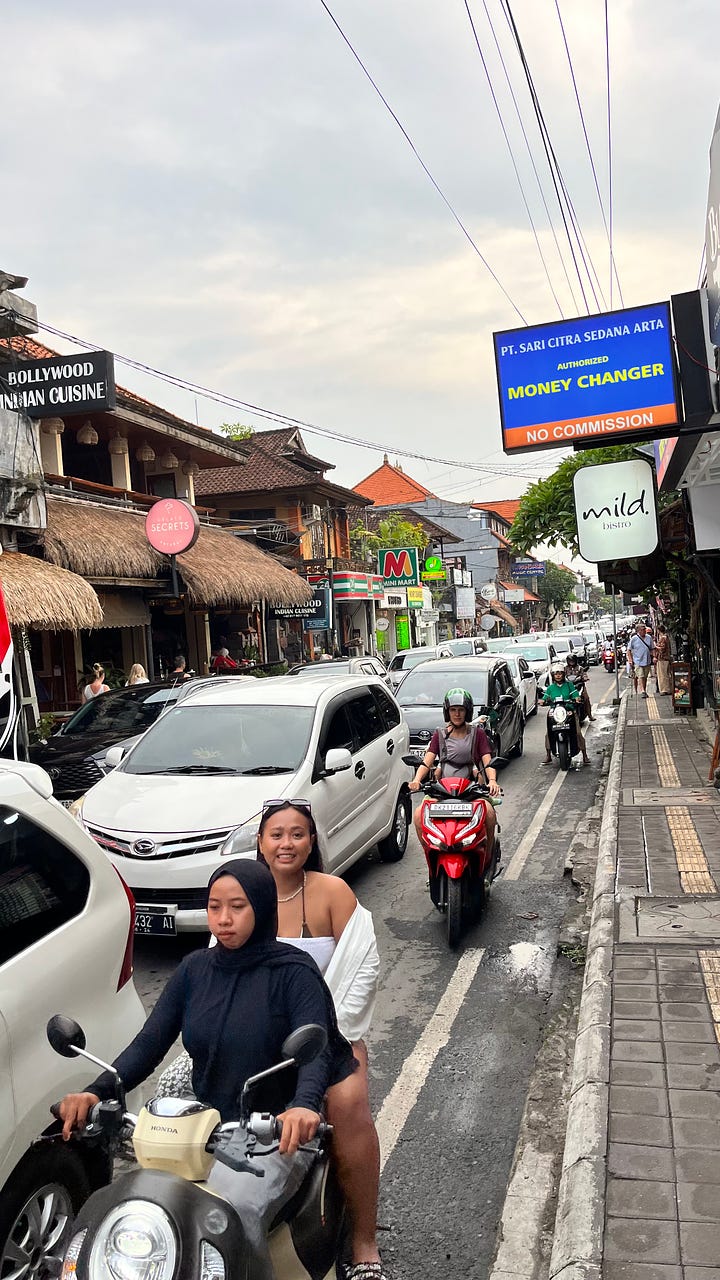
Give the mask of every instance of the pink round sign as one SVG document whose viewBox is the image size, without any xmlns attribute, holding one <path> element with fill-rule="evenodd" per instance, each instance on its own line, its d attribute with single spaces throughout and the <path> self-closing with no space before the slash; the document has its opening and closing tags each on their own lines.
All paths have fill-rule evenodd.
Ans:
<svg viewBox="0 0 720 1280">
<path fill-rule="evenodd" d="M 188 550 L 196 543 L 200 529 L 200 523 L 196 512 L 190 504 L 180 499 L 160 499 L 150 509 L 146 517 L 146 536 L 151 546 L 160 553 L 167 555 L 176 555 Z"/>
</svg>

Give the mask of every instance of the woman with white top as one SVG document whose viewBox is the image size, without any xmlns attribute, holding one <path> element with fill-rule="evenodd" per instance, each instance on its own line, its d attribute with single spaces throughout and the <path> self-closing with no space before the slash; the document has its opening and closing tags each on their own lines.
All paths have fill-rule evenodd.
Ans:
<svg viewBox="0 0 720 1280">
<path fill-rule="evenodd" d="M 82 704 L 89 702 L 95 697 L 103 693 L 109 692 L 109 686 L 104 682 L 105 678 L 105 671 L 101 664 L 95 663 L 93 667 L 93 678 L 83 689 L 81 698 Z"/>
<path fill-rule="evenodd" d="M 128 680 L 126 682 L 126 688 L 134 685 L 148 683 L 149 679 L 143 666 L 139 663 L 135 663 L 131 667 Z"/>
<path fill-rule="evenodd" d="M 351 1042 L 360 1068 L 347 1079 L 329 1088 L 326 1101 L 328 1121 L 334 1126 L 333 1150 L 351 1221 L 353 1262 L 346 1275 L 355 1280 L 385 1280 L 376 1240 L 376 1223 L 379 1177 L 379 1144 L 368 1097 L 368 1055 L 364 1040 L 370 1025 L 377 989 L 379 961 L 371 914 L 360 905 L 351 889 L 342 879 L 322 872 L 316 829 L 309 802 L 302 800 L 272 800 L 263 805 L 258 837 L 258 857 L 268 865 L 278 890 L 278 940 L 292 944 L 312 956 L 323 974 L 335 1001 L 339 1029 Z"/>
</svg>

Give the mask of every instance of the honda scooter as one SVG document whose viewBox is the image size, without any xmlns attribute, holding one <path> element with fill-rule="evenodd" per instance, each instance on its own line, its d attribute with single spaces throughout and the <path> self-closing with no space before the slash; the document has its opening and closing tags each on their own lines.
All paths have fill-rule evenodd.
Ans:
<svg viewBox="0 0 720 1280">
<path fill-rule="evenodd" d="M 616 664 L 616 656 L 615 651 L 612 645 L 603 647 L 602 656 L 602 661 L 606 671 L 609 672 L 614 672 Z"/>
<path fill-rule="evenodd" d="M 429 780 L 419 788 L 432 803 L 425 803 L 422 810 L 421 839 L 428 867 L 431 899 L 440 912 L 446 914 L 448 943 L 451 948 L 457 946 L 465 924 L 477 922 L 488 899 L 492 882 L 498 874 L 501 855 L 498 823 L 493 848 L 488 847 L 486 827 L 486 806 L 492 803 L 494 807 L 501 803 L 500 797 L 489 799 L 489 788 L 483 783 L 457 777 L 449 777 L 439 781 Z M 406 756 L 403 761 L 413 766 L 417 764 L 416 757 Z M 503 758 L 495 757 L 489 767 L 497 768 Z"/>
<path fill-rule="evenodd" d="M 573 756 L 579 752 L 575 714 L 578 709 L 579 704 L 574 701 L 557 698 L 553 702 L 547 716 L 547 731 L 551 754 L 557 756 L 561 770 L 567 771 L 571 768 Z"/>
<path fill-rule="evenodd" d="M 139 1167 L 90 1196 L 75 1220 L 66 1255 L 52 1272 L 67 1280 L 256 1280 L 255 1258 L 236 1208 L 205 1184 L 215 1160 L 248 1178 L 263 1177 L 263 1158 L 276 1151 L 282 1124 L 271 1114 L 250 1109 L 258 1089 L 280 1071 L 312 1061 L 326 1047 L 325 1028 L 311 1024 L 292 1032 L 283 1045 L 284 1061 L 247 1080 L 242 1091 L 239 1121 L 222 1124 L 219 1112 L 192 1099 L 170 1097 L 150 1101 L 137 1116 L 126 1111 L 123 1084 L 115 1070 L 86 1051 L 84 1032 L 74 1020 L 55 1014 L 46 1027 L 51 1047 L 64 1057 L 81 1056 L 115 1074 L 116 1099 L 97 1104 L 90 1112 L 88 1124 L 71 1140 L 93 1144 L 115 1156 L 130 1138 Z M 327 1152 L 330 1127 L 322 1123 L 312 1144 L 300 1148 L 314 1157 L 303 1184 L 272 1222 L 268 1239 L 275 1277 L 279 1280 L 331 1280 L 341 1275 L 338 1259 L 344 1223 L 344 1201 Z M 61 1141 L 62 1125 L 58 1122 L 39 1141 Z"/>
</svg>

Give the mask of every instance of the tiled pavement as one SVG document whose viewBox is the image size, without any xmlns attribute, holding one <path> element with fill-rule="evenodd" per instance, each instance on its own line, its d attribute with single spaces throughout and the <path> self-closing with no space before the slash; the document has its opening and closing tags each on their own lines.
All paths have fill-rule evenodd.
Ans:
<svg viewBox="0 0 720 1280">
<path fill-rule="evenodd" d="M 616 943 L 612 971 L 612 1021 L 606 1214 L 602 1271 L 607 1280 L 720 1280 L 720 931 L 716 942 L 693 945 L 685 933 L 682 945 L 648 940 Z M 694 720 L 671 722 L 670 698 L 651 697 L 646 701 L 633 698 L 627 712 L 622 767 L 622 800 L 619 812 L 617 890 L 621 896 L 702 897 L 707 903 L 720 894 L 720 806 L 716 792 L 706 786 L 710 751 Z M 635 803 L 633 790 L 662 788 L 655 800 L 668 801 L 667 787 L 696 788 L 688 803 Z"/>
</svg>

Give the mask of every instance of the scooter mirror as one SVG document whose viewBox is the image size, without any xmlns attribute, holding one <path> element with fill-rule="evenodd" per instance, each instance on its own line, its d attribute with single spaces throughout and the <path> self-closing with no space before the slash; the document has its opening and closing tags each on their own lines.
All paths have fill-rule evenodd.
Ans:
<svg viewBox="0 0 720 1280">
<path fill-rule="evenodd" d="M 507 758 L 500 755 L 497 755 L 492 758 L 489 763 L 488 767 L 492 768 L 496 770 L 500 765 L 504 765 L 508 762 Z"/>
<path fill-rule="evenodd" d="M 417 756 L 409 755 L 403 755 L 402 759 L 403 763 L 411 767 L 415 768 L 420 762 Z"/>
<path fill-rule="evenodd" d="M 62 1057 L 73 1058 L 77 1056 L 77 1050 L 84 1050 L 86 1045 L 86 1037 L 80 1025 L 74 1020 L 64 1015 L 56 1014 L 47 1023 L 46 1032 L 47 1038 L 53 1050 Z"/>
<path fill-rule="evenodd" d="M 325 1028 L 317 1024 L 308 1024 L 297 1029 L 288 1036 L 282 1046 L 283 1056 L 287 1059 L 293 1059 L 297 1065 L 305 1065 L 312 1061 L 321 1054 L 327 1044 L 327 1034 Z"/>
</svg>

